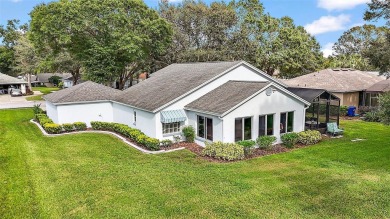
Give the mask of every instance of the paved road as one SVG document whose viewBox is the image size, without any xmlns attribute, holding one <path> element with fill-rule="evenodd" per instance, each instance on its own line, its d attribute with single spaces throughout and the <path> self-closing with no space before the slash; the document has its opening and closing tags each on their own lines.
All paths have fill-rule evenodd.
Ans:
<svg viewBox="0 0 390 219">
<path fill-rule="evenodd" d="M 7 94 L 3 94 L 5 95 L 0 95 L 0 109 L 4 109 L 19 108 L 33 107 L 35 103 L 36 104 L 41 104 L 41 108 L 45 110 L 45 102 L 43 101 L 27 101 L 25 96 L 16 97 L 12 97 L 9 95 Z M 37 95 L 41 94 L 40 92 L 34 91 L 35 95 Z"/>
</svg>

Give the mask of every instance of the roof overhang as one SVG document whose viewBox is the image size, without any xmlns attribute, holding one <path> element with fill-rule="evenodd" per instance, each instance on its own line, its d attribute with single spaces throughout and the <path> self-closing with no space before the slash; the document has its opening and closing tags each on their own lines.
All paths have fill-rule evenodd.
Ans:
<svg viewBox="0 0 390 219">
<path fill-rule="evenodd" d="M 161 122 L 164 123 L 165 123 L 183 122 L 187 120 L 187 117 L 183 109 L 179 109 L 177 110 L 173 110 L 161 111 Z"/>
</svg>

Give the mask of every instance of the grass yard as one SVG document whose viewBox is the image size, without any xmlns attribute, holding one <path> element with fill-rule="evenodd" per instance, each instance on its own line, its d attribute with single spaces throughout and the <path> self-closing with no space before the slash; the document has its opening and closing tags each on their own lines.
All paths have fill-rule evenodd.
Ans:
<svg viewBox="0 0 390 219">
<path fill-rule="evenodd" d="M 129 147 L 110 135 L 88 133 L 55 137 L 43 137 L 37 127 L 29 122 L 32 116 L 32 110 L 0 110 L 0 218 L 132 218 L 136 217 L 147 218 L 165 217 L 180 218 L 260 218 L 272 217 L 293 218 L 327 218 L 331 217 L 346 218 L 390 218 L 390 128 L 380 124 L 355 121 L 345 121 L 340 125 L 347 130 L 344 138 L 325 141 L 317 145 L 287 153 L 258 158 L 234 163 L 211 163 L 199 158 L 186 150 L 160 155 L 147 155 Z M 350 142 L 352 138 L 364 138 L 366 141 Z"/>
<path fill-rule="evenodd" d="M 43 100 L 42 96 L 50 93 L 54 91 L 58 91 L 60 89 L 57 87 L 33 87 L 32 90 L 35 91 L 39 91 L 44 94 L 41 95 L 31 96 L 26 97 L 26 100 L 29 101 L 43 101 L 44 99 Z"/>
<path fill-rule="evenodd" d="M 33 87 L 32 90 L 35 91 L 39 91 L 44 94 L 48 94 L 54 91 L 58 91 L 60 89 L 57 87 Z"/>
</svg>

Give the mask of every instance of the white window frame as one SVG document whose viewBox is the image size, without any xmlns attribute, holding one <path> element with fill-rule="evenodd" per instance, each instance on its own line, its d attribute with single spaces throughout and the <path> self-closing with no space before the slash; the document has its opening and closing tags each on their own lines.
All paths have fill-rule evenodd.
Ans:
<svg viewBox="0 0 390 219">
<path fill-rule="evenodd" d="M 285 127 L 284 127 L 286 131 L 287 132 L 282 133 L 280 127 L 281 127 L 280 125 L 283 123 L 280 123 L 279 127 L 279 134 L 283 134 L 290 133 L 294 132 L 294 127 L 295 115 L 295 111 L 288 111 L 284 112 L 280 112 L 279 122 L 281 119 L 281 114 L 285 113 L 286 114 L 286 118 Z M 288 116 L 289 116 L 288 114 L 292 112 L 293 114 L 293 118 L 292 131 L 290 132 L 289 133 L 287 129 L 288 127 Z"/>
<path fill-rule="evenodd" d="M 167 135 L 180 133 L 181 131 L 182 126 L 182 122 L 173 122 L 171 123 L 162 123 L 162 131 L 163 135 Z M 166 129 L 165 126 L 169 126 L 168 125 L 173 127 L 169 127 L 167 128 L 168 130 L 171 129 L 171 131 L 165 132 Z"/>
<path fill-rule="evenodd" d="M 239 119 L 243 120 L 242 121 L 242 127 L 241 140 L 239 141 L 249 140 L 253 139 L 253 116 L 248 116 L 246 117 L 239 117 L 235 118 L 234 122 Z M 251 138 L 249 139 L 245 139 L 245 119 L 246 119 L 249 118 L 251 119 Z M 235 139 L 235 131 L 234 133 L 234 141 Z M 235 128 L 235 123 L 234 126 Z"/>
<path fill-rule="evenodd" d="M 275 127 L 274 129 L 275 125 L 274 126 L 275 122 L 275 116 L 276 118 L 275 114 L 271 114 L 273 113 L 269 114 L 265 114 L 259 115 L 259 118 L 263 116 L 265 117 L 265 128 L 264 132 L 265 132 L 263 136 L 274 136 L 275 134 Z M 271 116 L 273 116 L 273 120 L 272 129 L 273 134 L 272 135 L 268 135 L 267 133 L 268 117 L 269 116 L 273 115 Z M 262 135 L 257 136 L 259 137 Z M 259 127 L 258 127 L 259 129 L 261 128 Z"/>
<path fill-rule="evenodd" d="M 214 127 L 214 122 L 212 117 L 202 116 L 204 115 L 198 115 L 197 113 L 196 122 L 196 137 L 200 139 L 209 141 L 213 141 L 214 140 L 207 139 L 207 119 L 211 119 L 212 120 L 212 124 Z M 198 136 L 199 132 L 199 119 L 197 118 L 202 117 L 203 117 L 204 121 L 204 137 Z M 212 139 L 214 139 L 214 128 L 212 128 Z"/>
</svg>

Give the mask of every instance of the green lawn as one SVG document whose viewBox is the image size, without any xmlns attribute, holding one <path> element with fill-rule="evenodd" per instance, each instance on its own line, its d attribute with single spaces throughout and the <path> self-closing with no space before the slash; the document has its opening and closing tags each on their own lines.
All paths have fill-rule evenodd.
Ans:
<svg viewBox="0 0 390 219">
<path fill-rule="evenodd" d="M 60 89 L 57 87 L 33 87 L 32 90 L 35 91 L 39 91 L 43 93 L 44 94 L 48 94 L 54 91 L 58 91 Z"/>
<path fill-rule="evenodd" d="M 33 87 L 32 90 L 35 91 L 39 91 L 43 93 L 42 95 L 32 96 L 30 96 L 26 97 L 26 100 L 29 101 L 43 101 L 44 99 L 42 97 L 43 95 L 48 94 L 54 91 L 58 91 L 60 89 L 57 87 Z"/>
<path fill-rule="evenodd" d="M 292 152 L 232 163 L 213 163 L 203 160 L 186 150 L 160 155 L 147 155 L 129 147 L 110 135 L 98 134 L 82 134 L 53 137 L 43 137 L 37 127 L 28 121 L 32 116 L 31 110 L 0 110 L 0 218 L 133 218 L 137 217 L 146 218 L 166 217 L 175 218 L 265 218 L 270 217 L 293 218 L 327 218 L 331 217 L 346 218 L 390 218 L 390 128 L 380 124 L 351 121 L 342 122 L 341 126 L 347 130 L 343 139 L 332 139 L 311 147 L 296 150 Z M 365 141 L 351 142 L 351 138 L 365 138 Z"/>
</svg>

